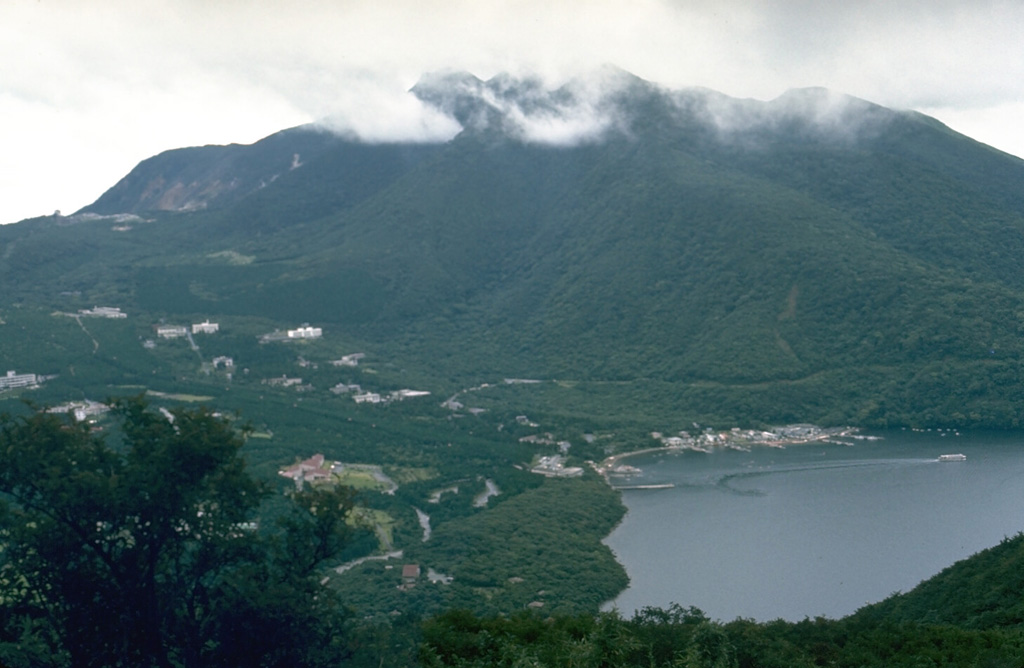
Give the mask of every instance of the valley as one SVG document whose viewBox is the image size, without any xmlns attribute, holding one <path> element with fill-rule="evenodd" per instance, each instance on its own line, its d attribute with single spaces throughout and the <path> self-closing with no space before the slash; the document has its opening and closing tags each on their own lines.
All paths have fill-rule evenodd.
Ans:
<svg viewBox="0 0 1024 668">
<path fill-rule="evenodd" d="M 512 623 L 525 611 L 582 624 L 625 624 L 598 610 L 626 590 L 631 580 L 605 539 L 624 523 L 623 495 L 692 493 L 691 485 L 658 478 L 657 456 L 773 458 L 777 446 L 830 447 L 868 429 L 1014 430 L 1024 424 L 1024 194 L 1024 162 L 957 134 L 931 118 L 816 89 L 795 90 L 767 103 L 736 100 L 702 89 L 670 91 L 619 71 L 599 102 L 614 119 L 600 134 L 569 145 L 530 140 L 521 119 L 571 108 L 574 88 L 546 91 L 508 75 L 485 81 L 458 72 L 426 78 L 412 90 L 421 102 L 459 119 L 464 131 L 447 142 L 371 144 L 309 126 L 282 131 L 248 146 L 178 148 L 145 160 L 83 211 L 0 226 L 0 371 L 0 412 L 22 418 L 54 405 L 72 413 L 114 448 L 124 440 L 124 416 L 102 410 L 114 399 L 135 398 L 163 422 L 205 406 L 239 438 L 247 470 L 272 492 L 251 518 L 230 528 L 272 532 L 305 491 L 351 490 L 351 508 L 319 583 L 374 634 L 416 628 L 425 617 L 442 626 L 450 610 Z M 711 621 L 677 607 L 664 618 L 707 630 Z M 723 127 L 722 109 L 747 122 Z"/>
<path fill-rule="evenodd" d="M 89 318 L 87 332 L 61 313 L 23 308 L 5 311 L 5 324 L 0 330 L 0 350 L 26 352 L 19 360 L 29 366 L 52 365 L 52 359 L 31 340 L 46 340 L 48 351 L 73 351 L 52 375 L 22 374 L 27 384 L 0 392 L 1 409 L 16 414 L 40 406 L 60 406 L 101 430 L 111 426 L 102 406 L 111 397 L 142 394 L 150 405 L 170 417 L 174 407 L 198 403 L 232 419 L 249 436 L 243 452 L 251 470 L 284 495 L 298 485 L 343 484 L 358 494 L 359 513 L 352 518 L 353 540 L 340 557 L 335 585 L 361 614 L 386 616 L 393 610 L 437 611 L 456 604 L 481 611 L 513 609 L 527 592 L 523 587 L 502 591 L 504 579 L 519 578 L 558 599 L 557 609 L 568 612 L 592 609 L 624 586 L 621 568 L 600 543 L 622 513 L 616 494 L 593 472 L 579 481 L 550 480 L 528 470 L 534 460 L 559 448 L 527 437 L 542 425 L 520 421 L 499 393 L 512 383 L 482 384 L 469 393 L 489 408 L 460 410 L 428 393 L 399 387 L 403 376 L 396 363 L 357 353 L 328 329 L 322 336 L 261 339 L 265 325 L 212 315 L 194 320 L 218 331 L 195 335 L 192 343 L 176 330 L 191 329 L 193 324 L 170 327 L 145 314 L 100 308 L 98 312 L 125 315 Z M 502 579 L 477 574 L 486 565 L 506 569 L 521 558 L 493 538 L 495 532 L 516 531 L 529 520 L 537 531 L 572 534 L 572 541 L 557 540 L 561 548 Z M 411 559 L 448 576 L 401 588 L 401 572 L 381 557 Z M 336 469 L 331 475 L 317 476 L 318 466 L 285 476 L 290 465 L 314 452 L 325 453 Z M 568 578 L 554 575 L 561 564 L 591 558 L 601 581 L 589 574 Z M 604 514 L 585 521 L 571 517 L 572 507 L 602 508 Z M 552 527 L 551 512 L 564 516 L 565 528 Z M 580 440 L 572 459 L 583 458 L 585 441 Z M 361 402 L 360 397 L 371 393 L 386 400 Z M 232 360 L 231 364 L 212 365 L 217 357 Z M 266 517 L 273 517 L 275 503 L 269 504 Z M 523 543 L 521 550 L 546 543 Z M 572 504 L 563 497 L 571 487 Z M 466 541 L 478 543 L 470 553 Z"/>
<path fill-rule="evenodd" d="M 244 453 L 251 469 L 284 495 L 297 486 L 344 485 L 356 491 L 360 512 L 351 519 L 356 536 L 336 567 L 334 584 L 361 614 L 385 616 L 395 610 L 430 614 L 456 605 L 488 613 L 540 602 L 566 613 L 589 610 L 618 594 L 626 582 L 622 569 L 602 542 L 623 513 L 617 494 L 622 456 L 657 445 L 672 451 L 755 447 L 825 439 L 849 430 L 796 426 L 768 431 L 708 428 L 666 436 L 645 421 L 592 420 L 566 416 L 550 396 L 576 392 L 579 382 L 504 378 L 453 391 L 434 378 L 409 376 L 406 361 L 351 351 L 375 346 L 335 335 L 330 328 L 272 326 L 281 336 L 267 338 L 268 323 L 209 313 L 163 325 L 159 316 L 112 307 L 53 312 L 23 307 L 3 310 L 0 345 L 4 351 L 22 351 L 18 365 L 55 373 L 18 375 L 33 383 L 0 392 L 0 406 L 15 414 L 30 406 L 56 406 L 102 430 L 109 426 L 104 404 L 110 397 L 138 395 L 169 418 L 174 407 L 201 404 L 232 419 L 248 436 Z M 412 563 L 446 576 L 413 585 L 401 579 L 401 563 Z M 588 571 L 568 577 L 564 565 L 594 559 Z M 410 377 L 433 392 L 402 387 Z M 543 547 L 548 559 L 538 559 L 534 551 Z M 508 551 L 511 544 L 534 556 Z"/>
</svg>

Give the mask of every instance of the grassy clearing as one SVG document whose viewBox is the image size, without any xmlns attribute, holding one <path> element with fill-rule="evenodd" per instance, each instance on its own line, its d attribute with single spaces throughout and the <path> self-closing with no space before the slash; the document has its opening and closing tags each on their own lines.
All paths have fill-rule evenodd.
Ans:
<svg viewBox="0 0 1024 668">
<path fill-rule="evenodd" d="M 407 484 L 413 482 L 430 480 L 439 477 L 439 473 L 436 469 L 429 467 L 406 467 L 388 466 L 386 469 L 386 474 L 398 484 Z"/>
<path fill-rule="evenodd" d="M 361 507 L 353 510 L 348 519 L 347 523 L 351 526 L 372 528 L 377 534 L 381 542 L 381 549 L 386 550 L 391 548 L 394 544 L 393 531 L 395 520 L 389 513 L 380 510 Z"/>
<path fill-rule="evenodd" d="M 379 467 L 365 466 L 367 467 L 346 464 L 341 472 L 335 473 L 334 480 L 338 484 L 359 490 L 382 490 L 389 489 L 391 486 L 377 477 L 374 473 L 379 472 Z"/>
</svg>

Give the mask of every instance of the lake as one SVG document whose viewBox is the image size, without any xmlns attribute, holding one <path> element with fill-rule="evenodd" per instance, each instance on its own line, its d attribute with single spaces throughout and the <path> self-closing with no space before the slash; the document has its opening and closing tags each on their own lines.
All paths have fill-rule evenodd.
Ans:
<svg viewBox="0 0 1024 668">
<path fill-rule="evenodd" d="M 818 444 L 736 451 L 655 453 L 624 459 L 643 473 L 619 480 L 623 484 L 674 484 L 672 489 L 622 491 L 628 515 L 606 540 L 632 579 L 629 588 L 605 608 L 615 607 L 626 617 L 643 606 L 694 605 L 715 619 L 798 620 L 819 615 L 838 618 L 898 591 L 906 591 L 955 562 L 1024 530 L 1024 433 L 989 433 L 917 432 L 909 431 L 863 432 L 880 440 L 842 439 L 850 445 Z M 964 453 L 966 462 L 938 462 L 938 456 L 947 453 Z"/>
</svg>

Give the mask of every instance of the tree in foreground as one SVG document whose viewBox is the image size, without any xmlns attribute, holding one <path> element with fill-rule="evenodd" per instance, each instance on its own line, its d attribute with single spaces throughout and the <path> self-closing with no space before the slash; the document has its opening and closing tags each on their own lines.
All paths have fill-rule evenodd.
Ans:
<svg viewBox="0 0 1024 668">
<path fill-rule="evenodd" d="M 189 667 L 194 666 L 336 666 L 343 656 L 340 607 L 320 581 L 322 565 L 342 546 L 352 498 L 343 490 L 318 490 L 296 495 L 290 510 L 271 527 L 256 527 L 253 521 L 269 491 L 247 473 L 239 452 L 244 439 L 228 422 L 203 409 L 175 410 L 173 422 L 148 409 L 141 398 L 114 402 L 119 433 L 103 439 L 83 424 L 43 412 L 27 417 L 0 416 L 0 664 L 7 666 Z"/>
</svg>

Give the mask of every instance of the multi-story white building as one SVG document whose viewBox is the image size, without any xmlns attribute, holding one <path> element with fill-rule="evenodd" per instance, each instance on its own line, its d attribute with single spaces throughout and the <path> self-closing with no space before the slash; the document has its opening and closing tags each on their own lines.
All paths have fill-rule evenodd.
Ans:
<svg viewBox="0 0 1024 668">
<path fill-rule="evenodd" d="M 95 317 L 118 318 L 126 318 L 127 314 L 122 312 L 119 307 L 109 307 L 97 306 L 92 309 L 80 309 L 79 312 L 80 315 Z"/>
<path fill-rule="evenodd" d="M 281 377 L 264 379 L 260 383 L 278 387 L 285 387 L 302 386 L 302 378 L 292 378 L 282 375 Z"/>
<path fill-rule="evenodd" d="M 216 333 L 219 329 L 219 323 L 211 323 L 207 320 L 202 323 L 192 323 L 192 334 L 201 333 Z"/>
<path fill-rule="evenodd" d="M 287 330 L 287 334 L 288 338 L 296 338 L 307 339 L 318 338 L 322 336 L 322 328 L 318 327 L 312 327 L 305 323 L 303 326 L 293 330 Z"/>
<path fill-rule="evenodd" d="M 157 327 L 157 335 L 163 338 L 177 338 L 186 336 L 188 334 L 188 330 L 184 326 L 174 325 L 161 325 Z"/>
<path fill-rule="evenodd" d="M 39 377 L 35 374 L 18 374 L 13 370 L 8 370 L 6 376 L 0 377 L 0 390 L 12 389 L 22 387 L 36 387 L 39 383 Z"/>
</svg>

